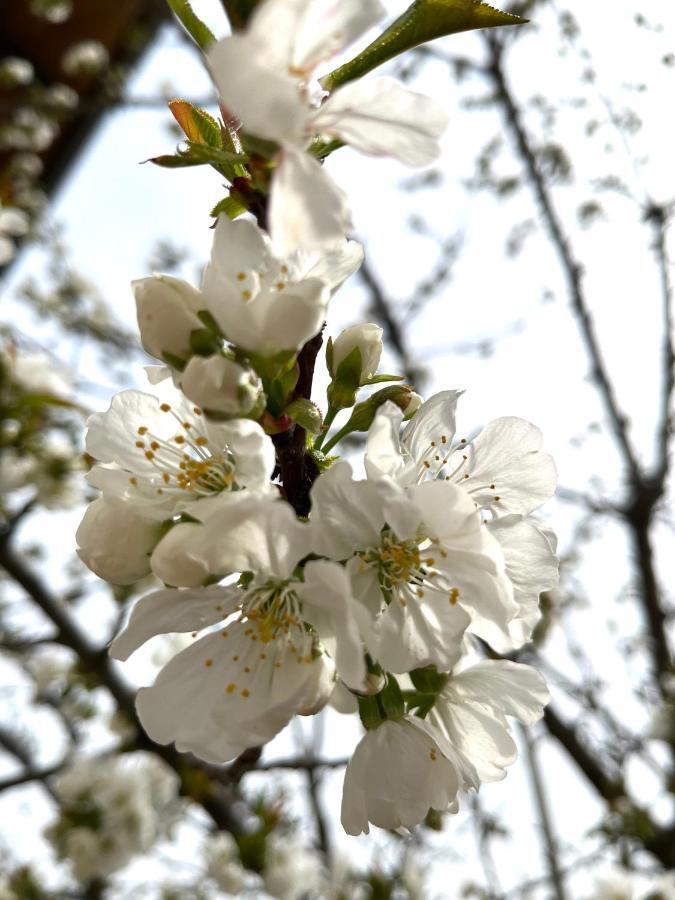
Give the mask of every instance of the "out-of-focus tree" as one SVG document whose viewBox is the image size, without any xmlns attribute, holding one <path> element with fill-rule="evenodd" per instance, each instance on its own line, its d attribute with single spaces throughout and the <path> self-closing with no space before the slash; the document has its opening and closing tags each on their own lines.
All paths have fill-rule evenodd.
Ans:
<svg viewBox="0 0 675 900">
<path fill-rule="evenodd" d="M 455 880 L 447 846 L 458 849 L 458 819 L 432 817 L 412 840 L 389 836 L 367 866 L 344 866 L 333 848 L 333 816 L 320 789 L 321 777 L 344 761 L 322 757 L 310 743 L 291 758 L 267 760 L 260 748 L 218 768 L 149 741 L 137 722 L 133 691 L 105 652 L 138 585 L 101 594 L 70 552 L 49 539 L 51 517 L 86 498 L 81 435 L 85 412 L 71 373 L 5 321 L 0 360 L 0 648 L 4 670 L 21 683 L 0 723 L 0 749 L 10 764 L 0 779 L 0 795 L 38 784 L 50 806 L 36 805 L 36 831 L 45 829 L 54 859 L 28 866 L 7 852 L 0 868 L 0 897 L 130 896 L 205 897 L 266 892 L 278 897 L 556 897 L 675 897 L 675 885 L 666 872 L 675 867 L 675 677 L 668 564 L 673 525 L 670 487 L 675 379 L 669 241 L 673 185 L 654 177 L 652 160 L 642 158 L 639 99 L 654 87 L 647 81 L 607 93 L 586 38 L 583 3 L 535 0 L 512 7 L 533 20 L 528 28 L 472 37 L 458 54 L 451 43 L 421 49 L 396 66 L 413 83 L 424 78 L 447 79 L 456 107 L 453 134 L 478 130 L 470 159 L 403 183 L 416 239 L 426 238 L 436 259 L 408 296 L 399 296 L 378 253 L 359 272 L 366 306 L 385 329 L 408 379 L 419 385 L 434 378 L 428 357 L 418 352 L 433 318 L 449 320 L 461 261 L 481 259 L 486 233 L 437 215 L 448 180 L 495 213 L 488 240 L 505 248 L 501 271 L 536 272 L 533 281 L 576 322 L 578 346 L 564 375 L 539 374 L 543 385 L 555 385 L 555 400 L 574 446 L 563 473 L 558 513 L 565 520 L 563 586 L 543 599 L 544 616 L 533 641 L 516 658 L 542 668 L 555 690 L 538 735 L 521 740 L 538 826 L 536 832 L 476 801 L 469 810 L 482 871 Z M 96 288 L 70 269 L 59 235 L 43 219 L 51 192 L 107 109 L 124 103 L 128 68 L 150 44 L 165 15 L 163 3 L 101 4 L 94 15 L 85 3 L 21 1 L 8 16 L 0 83 L 0 266 L 11 262 L 23 243 L 48 234 L 52 257 L 49 283 L 26 282 L 20 296 L 34 314 L 107 355 L 123 359 L 141 351 Z M 499 379 L 499 341 L 529 328 L 527 319 L 470 335 L 454 332 L 445 353 L 453 359 L 481 358 Z M 636 10 L 631 35 L 637 58 L 659 62 L 650 78 L 671 77 L 674 56 L 663 48 L 674 29 Z M 576 841 L 559 839 L 565 811 L 551 803 L 563 758 L 567 785 L 595 799 L 580 819 Z M 525 884 L 513 879 L 504 847 L 525 842 L 546 861 Z M 648 428 L 632 429 L 631 418 L 645 418 L 627 389 L 622 366 L 645 373 L 653 415 Z M 607 293 L 622 265 L 644 272 L 642 297 L 614 296 L 622 311 L 607 311 Z M 275 779 L 290 770 L 298 773 L 311 823 L 293 821 L 293 807 Z M 570 407 L 560 386 L 564 377 L 579 385 L 585 377 L 596 396 L 579 410 Z M 531 74 L 543 65 L 558 95 L 533 90 Z M 599 642 L 594 606 L 607 611 L 608 632 Z M 160 866 L 150 878 L 132 863 L 139 856 Z M 627 345 L 619 354 L 612 324 L 620 318 Z M 162 855 L 190 847 L 175 866 L 162 866 Z M 603 244 L 622 248 L 623 260 L 597 249 Z M 161 269 L 177 262 L 166 244 Z M 436 875 L 424 882 L 419 859 Z M 657 135 L 659 122 L 644 121 L 644 128 Z M 494 301 L 508 308 L 508 292 Z"/>
</svg>

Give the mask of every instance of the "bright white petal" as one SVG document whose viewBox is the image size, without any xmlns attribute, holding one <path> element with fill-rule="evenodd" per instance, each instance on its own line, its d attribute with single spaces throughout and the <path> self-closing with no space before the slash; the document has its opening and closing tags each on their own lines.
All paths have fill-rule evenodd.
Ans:
<svg viewBox="0 0 675 900">
<path fill-rule="evenodd" d="M 470 491 L 473 498 L 478 505 L 492 508 L 496 513 L 505 512 L 528 514 L 553 495 L 557 481 L 556 467 L 551 456 L 541 450 L 542 436 L 538 428 L 525 420 L 513 417 L 503 417 L 490 422 L 471 443 L 461 448 L 450 460 L 450 468 L 454 468 L 461 455 L 469 456 L 462 470 L 462 475 L 469 475 L 463 486 Z"/>
<path fill-rule="evenodd" d="M 549 533 L 541 528 L 534 518 L 509 515 L 488 522 L 486 526 L 489 532 L 499 543 L 504 556 L 506 573 L 514 588 L 514 599 L 520 609 L 509 626 L 511 640 L 495 646 L 496 651 L 503 652 L 519 647 L 529 639 L 540 617 L 539 600 L 541 592 L 553 589 L 558 584 L 558 559 L 552 547 Z"/>
<path fill-rule="evenodd" d="M 302 150 L 286 145 L 273 178 L 269 202 L 269 218 L 270 232 L 275 250 L 280 256 L 289 256 L 300 247 L 329 247 L 342 240 L 352 227 L 351 214 L 345 194 L 332 180 L 318 161 Z"/>
<path fill-rule="evenodd" d="M 431 461 L 436 453 L 445 455 L 449 450 L 456 431 L 455 423 L 457 402 L 463 391 L 453 391 L 439 392 L 423 403 L 404 429 L 402 439 L 412 458 L 421 466 L 424 460 Z"/>
<path fill-rule="evenodd" d="M 312 129 L 321 135 L 340 139 L 367 154 L 392 156 L 411 166 L 425 166 L 434 161 L 440 153 L 438 139 L 448 125 L 447 113 L 436 101 L 424 95 L 409 91 L 392 78 L 358 79 L 337 89 L 322 105 L 312 118 Z"/>
<path fill-rule="evenodd" d="M 227 628 L 202 638 L 170 660 L 160 673 L 153 686 L 140 691 L 137 698 L 137 708 L 141 722 L 152 739 L 164 744 L 174 742 L 180 751 L 193 753 L 211 762 L 224 762 L 238 755 L 245 748 L 269 741 L 288 721 L 302 704 L 314 672 L 314 662 L 299 665 L 288 644 L 274 642 L 264 645 L 252 640 L 245 622 L 237 622 Z"/>
<path fill-rule="evenodd" d="M 388 402 L 380 407 L 368 432 L 366 445 L 365 466 L 368 478 L 375 480 L 384 476 L 391 478 L 402 485 L 416 482 L 417 465 L 403 448 L 400 439 L 401 424 L 403 420 L 403 412 L 394 403 Z"/>
<path fill-rule="evenodd" d="M 551 698 L 545 680 L 535 669 L 529 666 L 509 661 L 490 661 L 481 662 L 468 668 L 452 677 L 452 687 L 458 696 L 490 707 L 505 715 L 514 716 L 527 726 L 539 720 L 543 713 L 543 708 Z"/>
<path fill-rule="evenodd" d="M 114 584 L 131 584 L 150 573 L 150 556 L 162 532 L 161 524 L 138 515 L 136 510 L 124 504 L 112 502 L 99 498 L 89 505 L 76 533 L 77 551 L 83 562 L 100 577 Z"/>
<path fill-rule="evenodd" d="M 285 261 L 293 274 L 293 280 L 300 280 L 312 278 L 322 281 L 331 291 L 335 291 L 343 282 L 358 270 L 364 260 L 364 251 L 362 245 L 356 241 L 343 239 L 332 246 L 327 246 L 319 250 L 307 250 L 300 247 Z"/>
<path fill-rule="evenodd" d="M 308 109 L 299 92 L 297 81 L 286 70 L 274 67 L 274 59 L 268 60 L 262 57 L 257 42 L 245 34 L 236 34 L 219 41 L 208 50 L 207 58 L 213 79 L 226 108 L 241 120 L 246 131 L 265 139 L 280 142 L 301 143 L 307 117 Z"/>
<path fill-rule="evenodd" d="M 109 652 L 114 659 L 125 660 L 146 641 L 159 634 L 181 633 L 199 631 L 224 619 L 235 610 L 241 593 L 237 587 L 213 586 L 195 590 L 159 590 L 142 597 L 134 606 L 127 625 L 112 643 Z"/>
<path fill-rule="evenodd" d="M 365 609 L 352 597 L 350 580 L 344 567 L 328 560 L 309 561 L 304 570 L 304 583 L 296 586 L 296 592 L 303 602 L 303 619 L 313 626 L 335 660 L 337 671 L 343 681 L 352 688 L 359 690 L 365 689 L 366 669 L 363 644 L 359 626 L 359 615 L 367 615 Z"/>
<path fill-rule="evenodd" d="M 379 545 L 381 527 L 385 524 L 381 497 L 375 485 L 364 481 L 357 482 L 353 479 L 351 466 L 345 462 L 339 462 L 320 475 L 313 485 L 311 492 L 312 507 L 311 520 L 313 546 L 315 553 L 337 560 L 347 559 L 353 551 Z"/>
</svg>

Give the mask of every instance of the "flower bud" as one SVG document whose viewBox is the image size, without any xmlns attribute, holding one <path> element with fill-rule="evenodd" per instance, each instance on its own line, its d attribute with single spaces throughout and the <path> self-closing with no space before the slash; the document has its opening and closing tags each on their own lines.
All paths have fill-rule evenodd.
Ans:
<svg viewBox="0 0 675 900">
<path fill-rule="evenodd" d="M 204 305 L 201 293 L 183 280 L 166 275 L 155 275 L 132 282 L 132 286 L 136 302 L 138 323 L 143 347 L 151 355 L 168 363 L 172 358 L 184 361 L 192 355 L 190 337 L 192 332 L 204 327 L 197 314 Z"/>
<path fill-rule="evenodd" d="M 137 515 L 128 505 L 109 502 L 100 498 L 90 504 L 76 534 L 78 554 L 84 563 L 98 576 L 114 584 L 131 584 L 150 573 L 150 556 L 162 533 L 161 523 L 144 519 Z"/>
<path fill-rule="evenodd" d="M 188 398 L 208 412 L 219 413 L 229 417 L 244 417 L 255 413 L 263 400 L 262 384 L 256 373 L 222 356 L 216 355 L 210 357 L 192 356 L 180 379 L 181 388 Z"/>
<path fill-rule="evenodd" d="M 379 364 L 383 346 L 382 339 L 383 330 L 380 326 L 369 323 L 354 326 L 344 330 L 332 344 L 332 358 L 330 366 L 331 375 L 335 378 L 339 373 L 340 364 L 358 347 L 361 357 L 361 369 L 359 381 L 360 386 L 364 384 L 375 375 Z"/>
<path fill-rule="evenodd" d="M 408 404 L 405 408 L 404 413 L 404 420 L 408 420 L 413 417 L 423 402 L 423 398 L 417 393 L 413 391 L 410 395 Z"/>
<path fill-rule="evenodd" d="M 367 431 L 370 427 L 380 406 L 389 401 L 395 403 L 405 414 L 411 403 L 415 404 L 415 399 L 418 395 L 407 385 L 401 385 L 397 384 L 386 387 L 374 393 L 366 400 L 356 405 L 346 426 L 350 432 L 357 431 Z"/>
</svg>

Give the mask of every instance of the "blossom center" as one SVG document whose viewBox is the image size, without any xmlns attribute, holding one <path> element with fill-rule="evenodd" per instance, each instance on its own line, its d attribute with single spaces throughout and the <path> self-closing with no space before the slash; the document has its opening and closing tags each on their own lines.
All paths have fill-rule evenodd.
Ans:
<svg viewBox="0 0 675 900">
<path fill-rule="evenodd" d="M 164 403 L 160 407 L 162 412 L 171 414 L 178 424 L 177 434 L 170 440 L 157 436 L 145 425 L 138 426 L 135 446 L 156 471 L 156 477 L 149 476 L 157 494 L 184 492 L 201 497 L 236 488 L 234 459 L 227 448 L 217 450 L 210 445 L 208 437 L 200 431 L 197 421 L 190 422 L 181 419 L 168 404 Z M 129 480 L 133 486 L 138 486 L 138 478 L 132 476 Z M 195 415 L 201 415 L 201 410 L 194 408 Z"/>
</svg>

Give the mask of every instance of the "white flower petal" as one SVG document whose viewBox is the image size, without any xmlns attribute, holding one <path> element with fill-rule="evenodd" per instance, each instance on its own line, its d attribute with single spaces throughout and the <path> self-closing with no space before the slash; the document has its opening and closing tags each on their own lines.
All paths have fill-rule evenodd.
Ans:
<svg viewBox="0 0 675 900">
<path fill-rule="evenodd" d="M 309 110 L 299 93 L 297 80 L 284 69 L 274 68 L 275 60 L 262 57 L 258 42 L 246 34 L 235 34 L 219 41 L 210 48 L 207 55 L 208 64 L 214 81 L 226 108 L 241 120 L 245 130 L 259 137 L 279 142 L 301 143 Z"/>
<path fill-rule="evenodd" d="M 308 154 L 289 145 L 285 145 L 280 162 L 273 178 L 269 201 L 269 220 L 270 232 L 276 252 L 284 256 L 291 254 L 300 247 L 330 247 L 343 240 L 352 227 L 351 214 L 345 194 L 332 180 L 319 162 Z"/>
<path fill-rule="evenodd" d="M 320 135 L 340 139 L 367 154 L 392 156 L 411 166 L 425 166 L 434 161 L 440 153 L 438 139 L 447 127 L 448 117 L 444 109 L 434 100 L 424 95 L 407 90 L 397 80 L 386 78 L 359 79 L 337 89 L 322 105 L 312 118 L 312 128 Z"/>
<path fill-rule="evenodd" d="M 379 408 L 367 435 L 365 465 L 368 478 L 375 480 L 382 477 L 388 477 L 401 484 L 415 484 L 418 466 L 401 445 L 400 434 L 403 413 L 395 403 L 387 402 Z"/>
<path fill-rule="evenodd" d="M 239 589 L 235 587 L 213 586 L 195 590 L 159 590 L 142 597 L 134 606 L 127 625 L 111 644 L 109 652 L 114 659 L 125 660 L 145 642 L 156 635 L 199 631 L 224 619 L 236 609 L 240 593 Z"/>
<path fill-rule="evenodd" d="M 248 747 L 267 742 L 283 727 L 302 704 L 314 675 L 317 662 L 299 663 L 287 644 L 272 643 L 265 645 L 251 639 L 245 622 L 236 622 L 227 628 L 202 638 L 170 660 L 160 673 L 153 686 L 140 691 L 137 698 L 137 708 L 142 724 L 152 739 L 163 745 L 174 741 L 178 750 L 193 753 L 211 762 L 226 762 Z"/>
<path fill-rule="evenodd" d="M 356 241 L 343 239 L 333 245 L 327 245 L 319 251 L 299 247 L 285 260 L 291 271 L 293 281 L 311 278 L 320 280 L 333 292 L 348 278 L 358 270 L 364 260 L 364 251 L 362 245 Z"/>
<path fill-rule="evenodd" d="M 459 697 L 474 701 L 498 711 L 505 715 L 514 716 L 527 726 L 539 720 L 543 713 L 543 708 L 551 697 L 545 681 L 534 667 L 509 661 L 490 660 L 478 663 L 451 677 L 452 689 Z"/>
<path fill-rule="evenodd" d="M 375 546 L 379 543 L 380 531 L 385 522 L 382 507 L 382 501 L 375 485 L 364 481 L 357 482 L 353 479 L 351 466 L 346 462 L 339 462 L 320 475 L 311 489 L 312 511 L 311 515 L 313 547 L 316 553 L 337 560 L 345 559 L 355 550 Z"/>
<path fill-rule="evenodd" d="M 461 454 L 469 456 L 461 473 L 471 476 L 465 486 L 471 490 L 473 498 L 478 505 L 491 508 L 496 512 L 529 513 L 553 495 L 557 480 L 556 467 L 551 456 L 541 450 L 542 436 L 538 428 L 525 420 L 514 417 L 504 417 L 491 421 L 471 443 L 461 448 L 450 460 L 450 467 L 454 468 Z M 495 495 L 499 497 L 499 501 L 494 503 Z"/>
<path fill-rule="evenodd" d="M 442 453 L 445 447 L 449 450 L 456 431 L 455 419 L 457 402 L 463 391 L 441 391 L 423 403 L 403 431 L 402 441 L 413 459 L 421 465 L 423 460 L 432 452 L 432 446 Z"/>
<path fill-rule="evenodd" d="M 514 588 L 514 599 L 519 608 L 518 613 L 509 625 L 510 640 L 493 645 L 498 652 L 504 652 L 522 646 L 531 636 L 533 630 L 540 618 L 539 597 L 542 592 L 553 589 L 558 584 L 558 559 L 551 544 L 551 536 L 534 518 L 508 515 L 492 520 L 486 524 L 488 531 L 499 543 L 504 556 L 506 573 Z"/>
<path fill-rule="evenodd" d="M 352 597 L 350 580 L 344 567 L 327 559 L 307 562 L 304 571 L 304 584 L 297 584 L 296 591 L 303 603 L 303 619 L 313 626 L 335 660 L 337 671 L 343 681 L 356 690 L 365 690 L 366 669 L 363 646 L 359 624 L 359 615 L 367 615 L 365 609 Z"/>
<path fill-rule="evenodd" d="M 357 747 L 345 773 L 341 819 L 346 832 L 354 835 L 369 831 L 368 822 L 390 830 L 402 827 L 410 828 L 420 823 L 431 808 L 444 810 L 454 801 L 459 785 L 458 773 L 455 766 L 443 753 L 439 745 L 440 738 L 430 724 L 420 719 L 408 717 L 399 721 L 387 720 L 374 730 L 367 732 Z"/>
<path fill-rule="evenodd" d="M 99 498 L 90 504 L 76 533 L 77 553 L 84 563 L 100 577 L 114 584 L 131 584 L 150 573 L 150 556 L 162 532 L 161 524 L 138 515 L 136 510 L 124 504 L 112 502 Z"/>
</svg>

